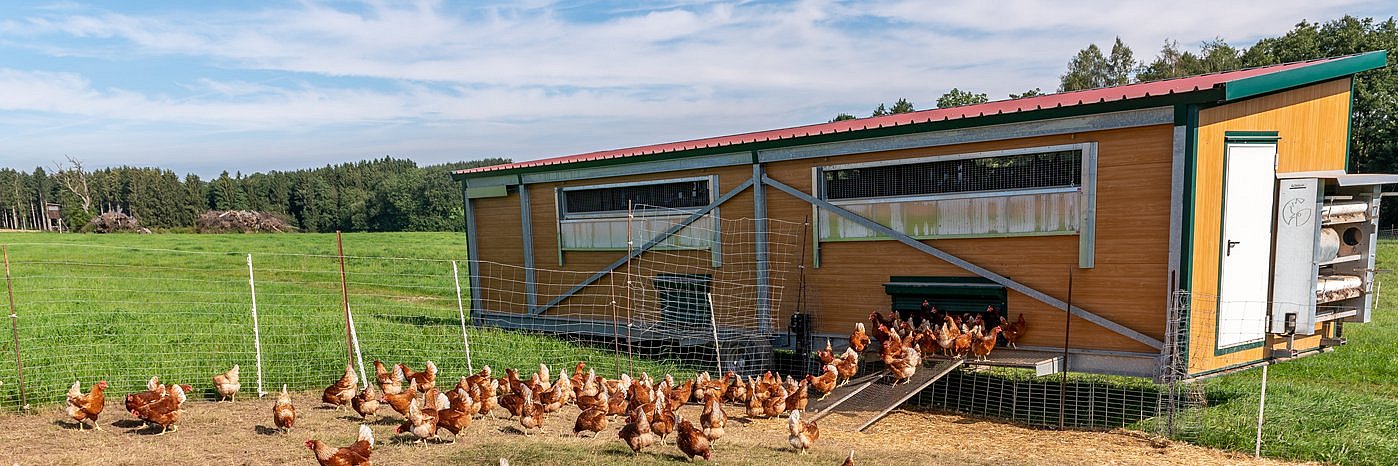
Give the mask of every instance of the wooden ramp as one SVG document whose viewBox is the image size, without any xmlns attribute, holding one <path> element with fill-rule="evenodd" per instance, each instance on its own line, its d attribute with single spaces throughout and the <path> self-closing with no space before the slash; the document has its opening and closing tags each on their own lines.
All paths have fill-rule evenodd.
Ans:
<svg viewBox="0 0 1398 466">
<path fill-rule="evenodd" d="M 936 360 L 934 365 L 921 367 L 908 382 L 891 386 L 892 377 L 884 370 L 851 380 L 848 384 L 835 390 L 823 401 L 810 400 L 806 410 L 817 413 L 810 417 L 815 420 L 837 411 L 877 412 L 876 414 L 858 427 L 857 431 L 863 431 L 893 410 L 921 391 L 963 364 L 965 359 Z"/>
</svg>

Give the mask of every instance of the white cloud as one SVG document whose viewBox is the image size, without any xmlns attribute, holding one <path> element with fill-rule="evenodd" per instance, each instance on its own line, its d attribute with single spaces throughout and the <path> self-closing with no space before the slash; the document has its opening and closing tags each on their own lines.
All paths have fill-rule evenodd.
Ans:
<svg viewBox="0 0 1398 466">
<path fill-rule="evenodd" d="M 405 145 L 386 130 L 376 142 L 357 137 L 339 158 L 369 156 L 355 147 L 462 154 L 458 158 L 501 154 L 522 158 L 810 123 L 840 111 L 863 114 L 879 102 L 907 97 L 925 108 L 952 86 L 998 96 L 1035 87 L 1053 90 L 1066 61 L 1087 43 L 1108 44 L 1118 34 L 1145 60 L 1169 37 L 1188 47 L 1218 36 L 1240 46 L 1262 36 L 1282 34 L 1300 19 L 1326 20 L 1345 13 L 1382 14 L 1383 4 L 1370 1 L 1177 2 L 1166 4 L 1092 0 L 1078 2 L 986 1 L 842 2 L 811 0 L 785 3 L 706 2 L 680 3 L 631 11 L 586 12 L 554 3 L 475 5 L 388 2 L 349 6 L 311 2 L 254 11 L 171 11 L 142 15 L 68 6 L 0 21 L 0 43 L 54 56 L 90 57 L 115 62 L 146 59 L 184 60 L 205 74 L 164 90 L 137 91 L 107 84 L 100 75 L 30 69 L 0 69 L 0 111 L 70 115 L 95 128 L 176 125 L 203 135 L 247 131 L 284 135 L 323 134 L 335 128 L 390 127 L 431 142 Z M 13 154 L 18 140 L 40 134 L 61 134 L 49 115 L 0 133 L 0 148 Z M 312 140 L 294 143 L 279 136 L 263 150 L 326 153 L 341 145 Z M 254 70 L 277 78 L 253 82 L 220 71 Z M 93 131 L 78 140 L 121 136 L 121 131 Z M 545 131 L 572 139 L 536 137 Z M 148 132 L 147 140 L 170 140 Z"/>
</svg>

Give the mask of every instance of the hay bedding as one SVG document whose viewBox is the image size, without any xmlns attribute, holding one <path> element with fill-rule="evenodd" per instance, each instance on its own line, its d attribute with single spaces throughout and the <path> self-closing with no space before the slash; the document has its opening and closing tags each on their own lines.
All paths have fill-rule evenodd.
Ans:
<svg viewBox="0 0 1398 466">
<path fill-rule="evenodd" d="M 1133 432 L 1046 431 L 955 415 L 896 410 L 865 433 L 848 432 L 864 418 L 837 414 L 821 419 L 821 438 L 810 454 L 797 456 L 786 443 L 786 418 L 746 420 L 738 407 L 731 407 L 728 434 L 715 445 L 713 459 L 720 464 L 839 464 L 849 450 L 855 449 L 857 464 L 1284 464 L 1180 443 L 1159 443 Z M 104 432 L 79 432 L 58 406 L 47 408 L 36 415 L 0 415 L 0 464 L 315 464 L 303 442 L 313 437 L 338 447 L 354 441 L 359 417 L 348 410 L 319 409 L 319 393 L 292 394 L 299 413 L 296 427 L 287 436 L 271 428 L 270 409 L 274 398 L 242 398 L 235 404 L 190 399 L 178 431 L 155 437 L 156 429 L 144 428 L 121 408 L 123 394 L 110 394 L 101 421 Z M 516 465 L 543 464 L 669 464 L 683 462 L 671 436 L 665 445 L 656 445 L 633 457 L 616 436 L 622 423 L 614 422 L 597 438 L 573 438 L 570 431 L 577 412 L 573 406 L 547 416 L 544 434 L 522 436 L 513 420 L 478 418 L 458 444 L 415 445 L 391 433 L 402 418 L 385 406 L 381 420 L 369 422 L 378 440 L 373 455 L 374 464 L 494 464 L 502 456 Z M 702 408 L 692 404 L 681 409 L 680 416 L 696 423 Z"/>
</svg>

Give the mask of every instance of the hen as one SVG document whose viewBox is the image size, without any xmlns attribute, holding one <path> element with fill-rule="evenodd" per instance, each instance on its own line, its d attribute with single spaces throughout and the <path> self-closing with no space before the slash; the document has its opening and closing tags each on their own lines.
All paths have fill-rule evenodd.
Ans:
<svg viewBox="0 0 1398 466">
<path fill-rule="evenodd" d="M 972 352 L 975 356 L 977 360 L 984 360 L 988 359 L 988 355 L 993 349 L 997 341 L 997 336 L 1004 330 L 999 325 L 990 330 L 988 334 L 984 336 L 978 336 L 972 343 Z"/>
<path fill-rule="evenodd" d="M 575 422 L 573 432 L 575 436 L 580 436 L 582 431 L 593 432 L 594 436 L 607 428 L 608 424 L 608 415 L 607 410 L 595 407 L 591 407 L 580 412 Z"/>
<path fill-rule="evenodd" d="M 917 348 L 913 347 L 906 350 L 903 357 L 894 359 L 889 361 L 888 368 L 895 379 L 893 385 L 910 382 L 917 369 L 922 363 L 921 355 Z"/>
<path fill-rule="evenodd" d="M 618 435 L 633 451 L 636 455 L 641 450 L 655 443 L 657 439 L 655 435 L 651 432 L 649 419 L 643 409 L 637 409 L 630 412 L 628 416 L 628 422 L 619 430 Z"/>
<path fill-rule="evenodd" d="M 708 438 L 702 433 L 688 420 L 681 420 L 678 426 L 676 444 L 680 451 L 683 453 L 692 461 L 694 456 L 698 456 L 702 457 L 706 460 L 710 460 L 710 446 Z"/>
<path fill-rule="evenodd" d="M 828 337 L 826 347 L 822 350 L 818 350 L 816 353 L 817 358 L 824 364 L 830 364 L 836 357 L 833 351 L 832 342 Z"/>
<path fill-rule="evenodd" d="M 420 372 L 413 371 L 407 366 L 401 363 L 396 366 L 402 373 L 405 379 L 417 382 L 418 390 L 426 391 L 435 387 L 435 381 L 438 370 L 435 364 L 430 360 L 426 362 L 426 366 L 424 370 Z"/>
<path fill-rule="evenodd" d="M 375 360 L 374 363 L 376 371 L 376 382 L 383 393 L 388 394 L 396 394 L 401 392 L 404 376 L 400 368 L 395 365 L 393 370 L 390 371 L 380 360 Z"/>
<path fill-rule="evenodd" d="M 1003 335 L 1007 343 L 1010 348 L 1017 348 L 1017 342 L 1022 336 L 1026 329 L 1026 323 L 1022 313 L 1019 313 L 1017 320 L 1013 323 L 1009 323 L 1004 317 L 1000 317 L 1003 329 Z"/>
<path fill-rule="evenodd" d="M 147 422 L 153 423 L 161 426 L 162 430 L 158 435 L 164 435 L 167 431 L 178 431 L 177 423 L 181 412 L 181 405 L 188 398 L 185 391 L 181 385 L 171 385 L 168 389 L 168 393 L 157 401 L 139 407 L 131 413 L 135 416 Z"/>
<path fill-rule="evenodd" d="M 832 364 L 828 364 L 824 367 L 825 373 L 818 377 L 807 375 L 805 380 L 812 387 L 823 394 L 817 401 L 823 400 L 835 389 L 839 376 L 839 372 L 836 366 Z"/>
<path fill-rule="evenodd" d="M 523 388 L 525 399 L 519 417 L 520 426 L 524 428 L 526 437 L 531 429 L 538 429 L 542 432 L 543 428 L 544 412 L 543 405 L 534 398 L 532 389 L 525 387 Z"/>
<path fill-rule="evenodd" d="M 448 396 L 449 408 L 438 410 L 438 427 L 452 433 L 453 437 L 452 444 L 456 443 L 460 436 L 461 431 L 468 427 L 472 423 L 473 400 L 465 390 L 458 388 L 450 391 L 455 396 Z"/>
<path fill-rule="evenodd" d="M 437 397 L 431 397 L 429 405 L 421 408 L 416 398 L 411 400 L 405 422 L 396 429 L 395 433 L 400 434 L 408 432 L 418 438 L 417 442 L 422 443 L 427 439 L 437 439 L 438 416 L 436 407 L 438 403 L 445 403 L 445 397 L 430 390 L 429 395 L 436 394 Z"/>
<path fill-rule="evenodd" d="M 658 436 L 661 444 L 665 444 L 665 437 L 675 431 L 676 423 L 676 416 L 674 412 L 670 410 L 663 404 L 657 404 L 651 420 L 651 431 Z"/>
<path fill-rule="evenodd" d="M 274 424 L 285 432 L 289 432 L 289 429 L 293 427 L 296 416 L 296 410 L 288 393 L 286 385 L 284 383 L 281 393 L 272 408 Z"/>
<path fill-rule="evenodd" d="M 349 446 L 335 449 L 326 445 L 319 440 L 309 439 L 305 442 L 306 447 L 311 450 L 321 466 L 342 466 L 365 465 L 371 464 L 370 457 L 374 440 L 371 429 L 366 425 L 360 424 L 358 440 Z"/>
<path fill-rule="evenodd" d="M 800 419 L 800 411 L 793 410 L 790 415 L 788 426 L 789 434 L 789 443 L 802 454 L 806 453 L 806 450 L 812 447 L 814 443 L 819 437 L 818 425 L 815 421 L 805 422 Z"/>
<path fill-rule="evenodd" d="M 849 337 L 849 347 L 854 349 L 857 352 L 862 352 L 871 341 L 862 322 L 858 322 L 855 329 Z"/>
<path fill-rule="evenodd" d="M 347 364 L 343 376 L 324 390 L 322 397 L 322 401 L 327 404 L 335 405 L 337 409 L 349 403 L 356 393 L 357 381 L 352 365 Z"/>
<path fill-rule="evenodd" d="M 220 402 L 227 398 L 231 402 L 236 402 L 236 395 L 240 388 L 239 377 L 239 366 L 235 364 L 231 369 L 224 373 L 213 376 L 212 380 L 215 390 L 220 396 Z"/>
<path fill-rule="evenodd" d="M 790 390 L 785 402 L 785 410 L 800 411 L 804 411 L 809 401 L 809 392 L 808 388 L 812 377 L 808 376 L 800 381 L 794 390 Z"/>
<path fill-rule="evenodd" d="M 363 418 L 367 419 L 368 416 L 376 416 L 380 405 L 379 398 L 375 396 L 373 386 L 367 385 L 351 399 L 351 405 L 355 412 L 359 414 Z"/>
<path fill-rule="evenodd" d="M 83 430 L 83 420 L 91 420 L 94 429 L 102 430 L 97 422 L 98 416 L 103 409 L 105 401 L 104 392 L 108 385 L 106 381 L 100 381 L 93 386 L 87 394 L 81 393 L 81 384 L 76 379 L 67 394 L 66 414 L 78 422 L 79 430 Z"/>
<path fill-rule="evenodd" d="M 700 422 L 703 432 L 708 440 L 713 443 L 724 435 L 727 419 L 726 415 L 722 408 L 717 396 L 710 394 L 706 401 L 704 409 L 700 417 Z"/>
<path fill-rule="evenodd" d="M 406 390 L 396 394 L 386 394 L 380 401 L 389 404 L 391 408 L 406 417 L 409 409 L 410 402 L 419 396 L 418 386 L 414 380 Z"/>
<path fill-rule="evenodd" d="M 839 384 L 842 386 L 847 383 L 857 374 L 858 366 L 859 353 L 852 348 L 847 348 L 844 354 L 839 358 L 833 361 L 840 378 L 844 380 Z"/>
</svg>

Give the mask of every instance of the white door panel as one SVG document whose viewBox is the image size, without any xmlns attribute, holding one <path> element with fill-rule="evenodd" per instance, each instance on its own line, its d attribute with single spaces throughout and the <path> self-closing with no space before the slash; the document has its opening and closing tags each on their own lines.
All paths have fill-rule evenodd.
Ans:
<svg viewBox="0 0 1398 466">
<path fill-rule="evenodd" d="M 1276 146 L 1272 144 L 1228 144 L 1226 151 L 1226 167 L 1220 276 L 1217 350 L 1263 340 L 1268 309 L 1273 201 L 1275 178 Z"/>
</svg>

